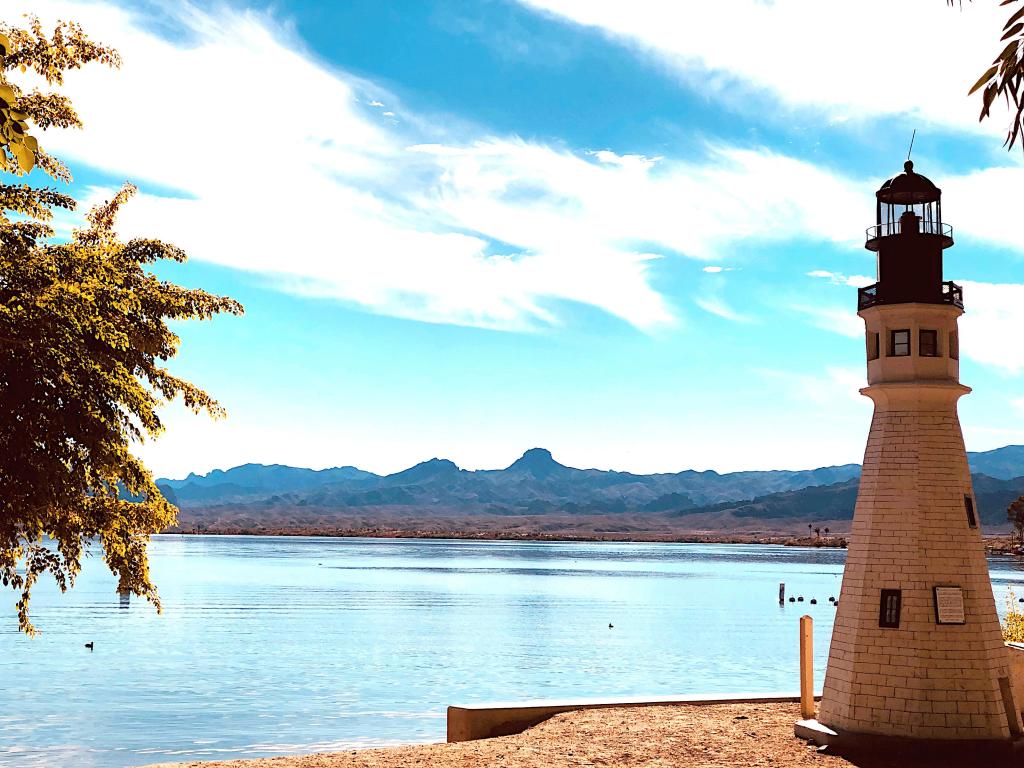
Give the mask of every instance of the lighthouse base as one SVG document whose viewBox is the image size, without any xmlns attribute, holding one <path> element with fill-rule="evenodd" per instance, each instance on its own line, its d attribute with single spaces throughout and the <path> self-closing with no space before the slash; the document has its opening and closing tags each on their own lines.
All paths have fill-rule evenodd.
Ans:
<svg viewBox="0 0 1024 768">
<path fill-rule="evenodd" d="M 920 759 L 934 758 L 936 765 L 972 765 L 986 763 L 997 765 L 1016 765 L 1024 761 L 1024 737 L 1013 739 L 954 739 L 912 738 L 863 733 L 838 732 L 814 719 L 796 721 L 794 729 L 796 737 L 818 745 L 828 747 L 828 753 L 850 757 L 873 757 Z"/>
</svg>

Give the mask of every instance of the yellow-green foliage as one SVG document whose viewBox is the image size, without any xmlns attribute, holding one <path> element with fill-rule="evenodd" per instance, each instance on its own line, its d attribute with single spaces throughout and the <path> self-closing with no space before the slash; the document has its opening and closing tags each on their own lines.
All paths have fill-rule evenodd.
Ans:
<svg viewBox="0 0 1024 768">
<path fill-rule="evenodd" d="M 54 243 L 48 222 L 53 207 L 74 208 L 75 200 L 54 190 L 8 182 L 0 173 L 0 583 L 21 593 L 17 606 L 20 629 L 32 633 L 27 606 L 33 585 L 43 573 L 50 572 L 62 590 L 75 580 L 87 541 L 96 540 L 102 545 L 104 560 L 123 588 L 159 604 L 148 570 L 146 546 L 150 536 L 174 522 L 176 511 L 160 494 L 148 469 L 131 453 L 132 443 L 161 432 L 158 406 L 180 395 L 191 410 L 222 414 L 222 408 L 201 389 L 172 375 L 163 364 L 177 353 L 179 339 L 167 326 L 167 320 L 206 319 L 219 312 L 241 313 L 241 305 L 228 298 L 158 280 L 149 269 L 157 260 L 185 261 L 185 255 L 173 246 L 149 238 L 120 242 L 114 230 L 115 215 L 135 189 L 129 185 L 87 216 L 88 225 L 64 243 Z M 27 133 L 28 128 L 75 127 L 79 123 L 69 101 L 61 95 L 22 91 L 7 75 L 32 70 L 52 85 L 60 85 L 63 71 L 94 61 L 117 65 L 116 51 L 90 42 L 76 25 L 61 23 L 49 38 L 32 18 L 28 31 L 0 25 L 0 172 L 22 176 L 34 167 L 61 181 L 69 178 L 66 168 Z"/>
<path fill-rule="evenodd" d="M 1007 603 L 1007 612 L 1005 620 L 1003 624 L 1003 637 L 1005 642 L 1011 642 L 1024 643 L 1024 613 L 1020 612 L 1014 591 L 1011 588 L 1008 592 Z"/>
</svg>

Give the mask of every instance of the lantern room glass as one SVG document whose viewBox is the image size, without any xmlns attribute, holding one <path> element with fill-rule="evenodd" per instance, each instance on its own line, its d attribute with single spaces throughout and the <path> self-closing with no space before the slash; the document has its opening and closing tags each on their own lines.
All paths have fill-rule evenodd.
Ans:
<svg viewBox="0 0 1024 768">
<path fill-rule="evenodd" d="M 904 214 L 908 212 L 913 213 L 917 218 L 918 232 L 928 234 L 943 234 L 941 223 L 941 200 L 932 202 L 907 204 L 901 203 L 890 203 L 877 200 L 876 222 L 877 226 L 876 237 L 883 237 L 902 233 L 900 221 Z"/>
</svg>

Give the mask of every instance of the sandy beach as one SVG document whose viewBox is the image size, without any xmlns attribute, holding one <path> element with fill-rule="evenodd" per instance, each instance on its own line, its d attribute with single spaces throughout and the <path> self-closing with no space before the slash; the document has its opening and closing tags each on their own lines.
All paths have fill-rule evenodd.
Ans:
<svg viewBox="0 0 1024 768">
<path fill-rule="evenodd" d="M 935 761 L 912 762 L 902 758 L 879 758 L 852 761 L 819 752 L 793 736 L 793 724 L 800 714 L 797 703 L 684 706 L 590 710 L 561 714 L 518 735 L 456 744 L 433 744 L 311 755 L 214 762 L 162 763 L 159 768 L 354 768 L 481 768 L 580 768 L 587 767 L 645 768 L 695 767 L 816 766 L 820 768 L 924 768 Z"/>
</svg>

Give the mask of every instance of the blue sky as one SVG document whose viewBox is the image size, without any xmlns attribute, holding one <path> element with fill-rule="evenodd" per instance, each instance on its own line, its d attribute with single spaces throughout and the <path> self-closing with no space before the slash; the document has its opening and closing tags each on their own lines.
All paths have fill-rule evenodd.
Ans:
<svg viewBox="0 0 1024 768">
<path fill-rule="evenodd" d="M 810 467 L 861 460 L 871 406 L 856 390 L 864 384 L 862 324 L 855 314 L 856 286 L 872 280 L 874 261 L 861 242 L 874 214 L 873 189 L 900 169 L 914 128 L 916 167 L 944 189 L 944 213 L 958 239 L 946 262 L 947 277 L 966 284 L 962 380 L 976 390 L 960 407 L 968 447 L 977 451 L 1024 440 L 1024 274 L 1017 197 L 1024 184 L 1022 157 L 1002 150 L 1003 114 L 980 126 L 967 90 L 995 51 L 1003 18 L 993 2 L 949 10 L 941 0 L 834 2 L 822 0 L 735 0 L 697 6 L 641 0 L 501 0 L 416 2 L 134 3 L 15 0 L 1 11 L 10 20 L 21 10 L 79 19 L 94 36 L 121 49 L 124 68 L 73 73 L 67 88 L 87 125 L 84 131 L 44 134 L 44 146 L 71 161 L 77 197 L 101 200 L 125 178 L 142 189 L 122 218 L 123 235 L 155 235 L 185 247 L 192 261 L 159 270 L 162 276 L 240 298 L 247 315 L 180 326 L 183 348 L 172 369 L 209 389 L 230 411 L 220 423 L 169 406 L 166 435 L 139 448 L 157 475 L 176 476 L 253 461 L 319 467 L 350 464 L 385 473 L 439 455 L 467 468 L 504 467 L 529 447 L 545 446 L 566 464 L 646 472 Z"/>
</svg>

